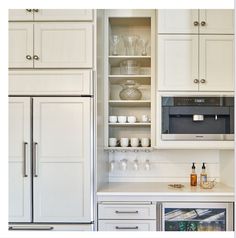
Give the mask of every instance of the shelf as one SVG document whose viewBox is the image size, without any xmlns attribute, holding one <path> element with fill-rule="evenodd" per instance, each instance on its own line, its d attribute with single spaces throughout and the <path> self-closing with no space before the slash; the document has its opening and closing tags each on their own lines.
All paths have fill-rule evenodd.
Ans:
<svg viewBox="0 0 236 238">
<path fill-rule="evenodd" d="M 128 126 L 126 127 L 133 126 L 151 126 L 151 123 L 147 122 L 149 123 L 135 122 L 137 123 L 108 123 L 110 127 L 111 126 Z"/>
<path fill-rule="evenodd" d="M 120 107 L 118 106 L 125 107 L 147 107 L 151 106 L 151 101 L 149 100 L 109 100 L 109 105 L 111 106 L 115 106 Z"/>
<path fill-rule="evenodd" d="M 151 75 L 109 75 L 109 79 L 111 84 L 119 84 L 117 85 L 124 83 L 124 81 L 128 79 L 132 79 L 136 81 L 135 82 L 141 85 L 151 85 Z"/>
<path fill-rule="evenodd" d="M 109 60 L 110 66 L 115 67 L 119 67 L 121 62 L 125 60 L 135 60 L 139 61 L 140 65 L 143 67 L 150 67 L 151 63 L 151 56 L 129 56 L 123 55 L 119 55 L 117 56 L 109 56 Z"/>
<path fill-rule="evenodd" d="M 111 152 L 149 152 L 153 150 L 153 148 L 151 147 L 105 147 L 104 149 Z"/>
</svg>

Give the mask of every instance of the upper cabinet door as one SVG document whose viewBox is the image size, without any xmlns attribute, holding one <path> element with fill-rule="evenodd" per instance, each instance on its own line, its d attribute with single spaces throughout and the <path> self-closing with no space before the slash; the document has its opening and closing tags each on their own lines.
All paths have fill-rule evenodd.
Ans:
<svg viewBox="0 0 236 238">
<path fill-rule="evenodd" d="M 9 68 L 32 68 L 33 66 L 33 24 L 29 23 L 13 22 L 15 23 L 9 23 Z"/>
<path fill-rule="evenodd" d="M 91 23 L 77 23 L 73 22 L 69 23 L 56 23 L 52 22 L 50 23 L 35 23 L 34 33 L 34 64 L 35 68 L 92 68 L 93 64 L 93 27 Z"/>
<path fill-rule="evenodd" d="M 158 38 L 158 86 L 158 90 L 168 91 L 179 90 L 198 90 L 198 84 L 196 81 L 198 78 L 198 35 L 159 35 Z"/>
<path fill-rule="evenodd" d="M 233 35 L 201 35 L 200 38 L 200 91 L 234 91 L 234 39 Z"/>
<path fill-rule="evenodd" d="M 30 99 L 22 97 L 20 98 L 15 97 L 9 99 L 9 222 L 30 222 L 32 218 L 31 217 L 31 176 L 30 151 L 31 144 L 30 141 Z"/>
<path fill-rule="evenodd" d="M 33 21 L 33 15 L 34 17 L 33 9 L 9 9 L 9 21 Z"/>
<path fill-rule="evenodd" d="M 92 21 L 93 19 L 93 10 L 91 9 L 39 9 L 38 11 L 34 13 L 34 20 L 39 21 Z"/>
<path fill-rule="evenodd" d="M 162 9 L 157 11 L 158 17 L 157 16 L 158 29 L 158 33 L 198 33 L 198 24 L 199 26 L 198 17 L 198 10 L 180 9 L 170 9 L 168 10 Z"/>
<path fill-rule="evenodd" d="M 200 33 L 213 34 L 234 34 L 234 21 L 233 10 L 214 9 L 206 10 L 200 10 L 200 18 L 199 16 L 200 22 L 199 20 L 200 26 Z"/>
<path fill-rule="evenodd" d="M 34 116 L 33 120 L 34 124 L 34 141 L 38 145 L 34 144 L 35 159 L 34 164 L 34 222 L 63 222 L 68 223 L 77 222 L 92 222 L 91 212 L 91 166 L 92 156 L 91 151 L 92 141 L 91 132 L 92 134 L 91 124 L 91 99 L 74 97 L 66 98 L 51 97 L 49 98 L 34 98 Z"/>
</svg>

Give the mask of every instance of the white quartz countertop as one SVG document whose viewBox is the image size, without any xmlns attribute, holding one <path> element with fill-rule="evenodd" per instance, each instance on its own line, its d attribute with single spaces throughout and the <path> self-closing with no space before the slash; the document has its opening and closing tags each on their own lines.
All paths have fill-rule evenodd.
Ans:
<svg viewBox="0 0 236 238">
<path fill-rule="evenodd" d="M 174 201 L 178 200 L 191 201 L 195 200 L 198 201 L 234 201 L 234 189 L 218 182 L 213 189 L 204 189 L 199 186 L 193 187 L 188 184 L 190 183 L 180 183 L 185 186 L 182 188 L 174 188 L 167 186 L 172 183 L 156 183 L 152 182 L 144 183 L 134 183 L 108 183 L 103 186 L 97 193 L 98 199 L 104 200 L 105 199 L 111 200 L 116 199 L 133 199 L 138 200 L 142 199 L 151 200 L 157 200 Z"/>
</svg>

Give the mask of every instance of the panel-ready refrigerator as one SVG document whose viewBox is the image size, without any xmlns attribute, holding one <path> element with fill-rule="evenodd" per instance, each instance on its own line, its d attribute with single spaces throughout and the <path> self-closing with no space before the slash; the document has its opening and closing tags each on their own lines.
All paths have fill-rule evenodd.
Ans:
<svg viewBox="0 0 236 238">
<path fill-rule="evenodd" d="M 185 203 L 178 202 L 174 203 L 170 202 L 166 202 L 159 205 L 160 211 L 159 210 L 160 218 L 160 229 L 163 231 L 233 231 L 233 217 L 234 207 L 233 203 L 203 203 L 199 202 L 191 203 Z"/>
</svg>

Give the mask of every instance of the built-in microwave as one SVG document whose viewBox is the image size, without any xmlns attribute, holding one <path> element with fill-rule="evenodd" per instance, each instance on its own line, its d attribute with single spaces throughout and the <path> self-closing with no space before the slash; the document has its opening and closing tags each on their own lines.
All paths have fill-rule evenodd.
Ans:
<svg viewBox="0 0 236 238">
<path fill-rule="evenodd" d="M 162 140 L 214 140 L 218 141 L 225 140 L 234 140 L 234 97 L 224 96 L 208 96 L 161 96 L 162 114 Z"/>
</svg>

